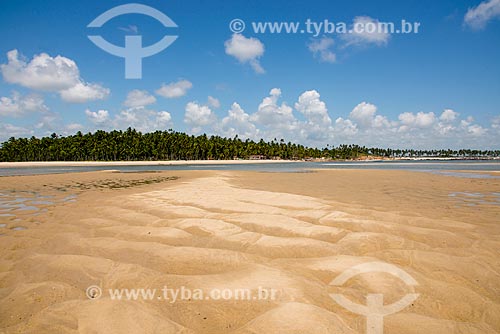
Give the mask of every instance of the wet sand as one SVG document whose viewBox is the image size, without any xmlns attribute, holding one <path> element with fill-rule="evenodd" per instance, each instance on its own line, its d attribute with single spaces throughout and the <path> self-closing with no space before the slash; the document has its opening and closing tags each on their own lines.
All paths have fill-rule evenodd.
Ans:
<svg viewBox="0 0 500 334">
<path fill-rule="evenodd" d="M 500 180 L 463 178 L 418 172 L 371 170 L 336 170 L 305 173 L 278 173 L 202 171 L 174 171 L 151 173 L 121 173 L 103 172 L 7 177 L 0 178 L 0 214 L 0 333 L 366 333 L 366 317 L 347 310 L 331 298 L 329 294 L 341 294 L 358 304 L 366 304 L 367 293 L 381 293 L 386 304 L 394 303 L 407 293 L 419 293 L 419 298 L 400 311 L 384 317 L 384 333 L 500 333 Z M 254 292 L 263 287 L 277 290 L 277 298 L 264 300 L 179 300 L 174 303 L 161 299 L 114 300 L 106 293 L 107 289 L 160 289 L 165 286 L 172 288 L 185 287 L 204 291 L 245 288 Z M 392 264 L 408 273 L 419 285 L 409 286 L 400 279 L 386 273 L 364 273 L 350 279 L 338 287 L 330 283 L 349 268 L 374 261 Z M 101 298 L 87 298 L 85 289 L 95 284 L 103 289 Z M 19 203 L 38 210 L 23 210 Z"/>
</svg>

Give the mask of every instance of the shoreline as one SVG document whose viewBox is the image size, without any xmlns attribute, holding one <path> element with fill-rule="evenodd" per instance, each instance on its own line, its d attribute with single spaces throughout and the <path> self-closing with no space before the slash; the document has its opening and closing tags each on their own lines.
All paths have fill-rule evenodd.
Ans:
<svg viewBox="0 0 500 334">
<path fill-rule="evenodd" d="M 108 166 L 174 166 L 197 165 L 234 165 L 257 164 L 302 163 L 310 162 L 331 164 L 340 163 L 356 163 L 365 164 L 369 163 L 406 162 L 410 161 L 423 163 L 432 161 L 437 162 L 441 161 L 446 162 L 472 161 L 486 163 L 500 163 L 499 159 L 467 159 L 445 158 L 401 158 L 397 159 L 378 159 L 356 160 L 293 160 L 275 160 L 271 159 L 255 160 L 244 159 L 240 160 L 176 160 L 154 161 L 41 161 L 19 162 L 0 162 L 0 168 L 19 168 L 42 167 L 85 167 Z"/>
<path fill-rule="evenodd" d="M 107 166 L 172 166 L 195 165 L 214 165 L 227 164 L 231 165 L 244 164 L 262 164 L 285 163 L 299 163 L 305 161 L 285 160 L 168 160 L 166 161 L 52 161 L 30 162 L 0 162 L 0 168 L 38 167 L 84 167 Z"/>
</svg>

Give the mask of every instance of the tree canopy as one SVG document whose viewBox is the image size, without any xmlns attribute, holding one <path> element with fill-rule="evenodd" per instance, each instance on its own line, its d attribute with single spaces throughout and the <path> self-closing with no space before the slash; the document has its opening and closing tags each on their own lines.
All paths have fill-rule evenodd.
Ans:
<svg viewBox="0 0 500 334">
<path fill-rule="evenodd" d="M 411 150 L 372 148 L 355 145 L 342 145 L 335 147 L 329 145 L 322 149 L 307 147 L 302 145 L 275 139 L 269 142 L 261 140 L 257 142 L 248 139 L 242 140 L 237 136 L 230 138 L 202 135 L 196 136 L 170 130 L 166 131 L 158 131 L 144 134 L 129 127 L 126 131 L 116 130 L 108 132 L 100 130 L 93 133 L 84 134 L 80 132 L 70 136 L 59 136 L 54 133 L 50 137 L 12 138 L 0 145 L 0 161 L 12 161 L 16 162 L 29 161 L 147 161 L 170 160 L 215 160 L 246 159 L 256 156 L 271 159 L 287 159 L 296 160 L 320 158 L 331 159 L 356 159 L 369 156 L 378 157 L 458 157 L 467 158 L 496 157 L 500 156 L 500 150 Z"/>
</svg>

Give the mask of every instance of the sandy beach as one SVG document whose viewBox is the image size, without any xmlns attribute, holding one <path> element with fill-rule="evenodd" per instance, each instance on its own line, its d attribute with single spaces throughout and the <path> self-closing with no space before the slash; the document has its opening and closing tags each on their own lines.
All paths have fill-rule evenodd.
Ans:
<svg viewBox="0 0 500 334">
<path fill-rule="evenodd" d="M 162 166 L 173 166 L 196 165 L 218 165 L 223 164 L 227 165 L 244 164 L 250 164 L 289 163 L 298 162 L 291 160 L 275 160 L 269 159 L 259 160 L 237 159 L 235 160 L 177 160 L 155 161 L 44 161 L 36 162 L 38 161 L 26 162 L 0 162 L 0 168 L 13 168 L 36 167 L 73 167 L 118 166 L 151 166 L 155 165 Z"/>
<path fill-rule="evenodd" d="M 173 171 L 133 173 L 99 172 L 0 177 L 0 333 L 367 333 L 367 316 L 347 310 L 330 295 L 343 295 L 355 304 L 367 305 L 366 294 L 382 294 L 385 305 L 396 303 L 408 294 L 418 294 L 418 298 L 402 308 L 383 317 L 383 333 L 500 333 L 500 179 L 466 178 L 396 170 L 332 170 L 297 173 L 274 173 L 231 171 Z M 384 263 L 401 269 L 417 283 L 412 285 L 387 271 L 357 273 L 341 284 L 331 284 L 339 277 L 366 263 Z M 155 295 L 117 299 L 111 291 L 150 289 Z M 166 288 L 188 292 L 174 300 L 158 293 Z M 248 290 L 253 298 L 234 298 L 239 288 Z M 233 295 L 223 298 L 210 295 L 214 291 L 232 291 Z M 197 298 L 193 291 L 203 292 L 204 298 Z"/>
</svg>

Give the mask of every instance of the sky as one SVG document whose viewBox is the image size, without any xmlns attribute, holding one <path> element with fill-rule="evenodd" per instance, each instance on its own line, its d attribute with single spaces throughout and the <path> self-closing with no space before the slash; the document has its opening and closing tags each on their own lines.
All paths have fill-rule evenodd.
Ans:
<svg viewBox="0 0 500 334">
<path fill-rule="evenodd" d="M 132 3 L 127 1 L 66 1 L 0 0 L 0 9 L 0 142 L 13 137 L 45 136 L 54 133 L 65 136 L 78 132 L 134 128 L 143 132 L 171 129 L 197 135 L 204 133 L 246 139 L 284 140 L 316 147 L 344 144 L 356 144 L 375 147 L 430 149 L 453 148 L 500 149 L 500 0 L 342 1 L 195 1 L 188 0 L 142 1 L 136 3 L 158 11 L 175 23 L 176 27 L 144 13 L 123 13 L 107 20 L 99 27 L 88 27 L 92 21 L 108 10 Z M 166 36 L 177 36 L 170 46 L 142 59 L 140 78 L 127 78 L 124 58 L 107 52 L 92 42 L 88 36 L 99 36 L 118 47 L 125 47 L 125 38 L 142 38 L 142 47 L 153 45 Z M 394 32 L 374 29 L 382 23 L 392 23 Z M 411 33 L 400 33 L 402 19 L 412 26 Z M 282 33 L 269 31 L 270 24 L 281 25 Z M 285 24 L 298 23 L 298 29 L 286 31 Z"/>
</svg>

